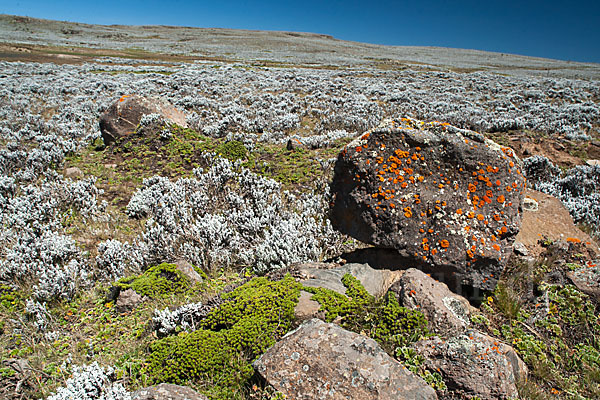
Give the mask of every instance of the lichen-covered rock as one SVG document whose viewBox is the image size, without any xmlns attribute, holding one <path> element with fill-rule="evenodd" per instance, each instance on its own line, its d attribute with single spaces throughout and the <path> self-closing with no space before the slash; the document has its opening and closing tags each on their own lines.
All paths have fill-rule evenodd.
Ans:
<svg viewBox="0 0 600 400">
<path fill-rule="evenodd" d="M 469 330 L 464 333 L 445 341 L 437 337 L 435 337 L 417 342 L 412 346 L 419 354 L 425 358 L 425 365 L 428 369 L 439 371 L 449 389 L 462 393 L 469 397 L 477 396 L 483 400 L 518 398 L 517 382 L 526 380 L 527 368 L 511 346 L 505 344 L 489 336 L 474 330 Z"/>
<path fill-rule="evenodd" d="M 587 294 L 596 297 L 596 299 L 600 300 L 600 267 L 590 262 L 589 264 L 574 271 L 567 272 L 567 277 L 569 277 L 578 289 Z"/>
<path fill-rule="evenodd" d="M 446 285 L 435 280 L 421 271 L 412 268 L 405 271 L 400 280 L 390 287 L 390 292 L 397 296 L 401 305 L 411 309 L 417 309 L 424 314 L 428 322 L 428 326 L 431 331 L 443 337 L 453 336 L 467 329 L 470 324 L 470 315 L 474 309 L 465 298 L 450 291 Z"/>
<path fill-rule="evenodd" d="M 132 394 L 132 400 L 207 400 L 207 398 L 188 387 L 165 383 L 163 383 L 158 385 L 144 388 L 138 390 Z"/>
<path fill-rule="evenodd" d="M 144 115 L 156 114 L 164 119 L 183 127 L 187 127 L 185 114 L 164 100 L 155 98 L 151 98 L 134 95 L 124 95 L 111 105 L 102 115 L 99 122 L 102 137 L 106 145 L 110 144 L 120 137 L 129 135 L 134 132 Z"/>
<path fill-rule="evenodd" d="M 317 319 L 312 319 L 287 335 L 273 346 L 254 363 L 255 369 L 274 387 L 290 399 L 380 399 L 437 399 L 436 392 L 419 377 L 413 374 L 401 364 L 392 358 L 373 340 Z"/>
<path fill-rule="evenodd" d="M 349 144 L 339 155 L 331 188 L 333 197 L 330 218 L 335 228 L 360 240 L 380 247 L 396 249 L 404 260 L 458 279 L 462 283 L 485 289 L 492 289 L 512 250 L 512 243 L 519 229 L 525 179 L 521 171 L 521 163 L 510 148 L 500 146 L 475 132 L 457 128 L 445 123 L 420 121 L 403 118 L 399 120 L 388 120 Z"/>
</svg>

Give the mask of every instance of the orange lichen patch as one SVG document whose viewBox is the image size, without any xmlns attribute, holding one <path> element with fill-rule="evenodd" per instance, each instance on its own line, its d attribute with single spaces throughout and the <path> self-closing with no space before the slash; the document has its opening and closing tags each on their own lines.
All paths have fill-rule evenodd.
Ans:
<svg viewBox="0 0 600 400">
<path fill-rule="evenodd" d="M 497 202 L 500 203 L 504 203 L 505 201 L 505 197 L 503 195 L 499 195 L 497 198 Z"/>
<path fill-rule="evenodd" d="M 460 208 L 456 210 L 456 214 L 461 215 L 463 214 L 462 208 L 461 210 Z"/>
<path fill-rule="evenodd" d="M 492 246 L 496 251 L 500 251 L 500 246 L 496 244 L 492 244 L 494 245 Z"/>
<path fill-rule="evenodd" d="M 496 185 L 499 186 L 501 185 L 501 181 L 500 180 L 496 180 Z"/>
<path fill-rule="evenodd" d="M 449 247 L 449 243 L 448 240 L 444 239 L 440 241 L 440 246 L 443 248 L 447 248 Z"/>
<path fill-rule="evenodd" d="M 571 237 L 567 237 L 566 240 L 567 242 L 572 243 L 581 243 L 581 240 L 577 238 Z"/>
<path fill-rule="evenodd" d="M 475 192 L 476 190 L 476 185 L 475 185 L 471 183 L 468 186 L 468 190 L 471 192 Z"/>
<path fill-rule="evenodd" d="M 478 214 L 477 217 L 477 218 L 479 221 L 483 221 L 485 218 L 482 214 Z"/>
<path fill-rule="evenodd" d="M 363 149 L 359 146 L 358 146 L 355 148 L 356 152 L 361 152 L 362 150 Z"/>
<path fill-rule="evenodd" d="M 362 135 L 361 139 L 364 140 L 368 139 L 370 135 L 370 133 L 369 132 L 365 133 L 364 135 Z"/>
</svg>

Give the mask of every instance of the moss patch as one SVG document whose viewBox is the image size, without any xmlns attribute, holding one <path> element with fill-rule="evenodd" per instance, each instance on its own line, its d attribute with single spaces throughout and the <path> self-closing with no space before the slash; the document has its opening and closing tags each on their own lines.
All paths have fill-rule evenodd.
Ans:
<svg viewBox="0 0 600 400">
<path fill-rule="evenodd" d="M 191 289 L 192 285 L 189 279 L 181 272 L 177 268 L 175 264 L 164 263 L 150 268 L 141 275 L 121 279 L 115 284 L 123 290 L 132 289 L 139 294 L 151 298 L 163 298 L 184 293 Z"/>
<path fill-rule="evenodd" d="M 300 286 L 290 275 L 279 281 L 271 281 L 263 277 L 255 278 L 222 297 L 228 302 L 209 314 L 201 323 L 196 331 L 158 340 L 151 345 L 145 371 L 153 383 L 167 382 L 181 384 L 186 383 L 201 388 L 210 398 L 231 398 L 240 392 L 253 373 L 251 362 L 262 353 L 291 328 L 294 317 L 294 309 L 299 297 Z"/>
<path fill-rule="evenodd" d="M 423 313 L 400 306 L 395 296 L 391 295 L 378 299 L 369 294 L 358 280 L 349 273 L 342 278 L 342 282 L 347 289 L 345 296 L 328 289 L 306 287 L 302 289 L 314 294 L 313 299 L 321 304 L 321 310 L 326 311 L 326 318 L 329 322 L 340 317 L 342 327 L 360 334 L 366 335 L 376 340 L 388 353 L 393 355 L 397 347 L 404 346 L 421 338 L 428 335 L 427 322 Z"/>
</svg>

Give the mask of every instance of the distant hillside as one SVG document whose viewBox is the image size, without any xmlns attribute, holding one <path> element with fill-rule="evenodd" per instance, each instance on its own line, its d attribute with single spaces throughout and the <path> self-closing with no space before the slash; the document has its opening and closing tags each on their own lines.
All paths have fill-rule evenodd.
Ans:
<svg viewBox="0 0 600 400">
<path fill-rule="evenodd" d="M 401 68 L 408 64 L 420 64 L 439 69 L 468 72 L 482 70 L 514 75 L 530 75 L 600 80 L 600 64 L 571 62 L 472 50 L 430 47 L 386 46 L 339 40 L 330 36 L 311 33 L 285 32 L 158 26 L 95 25 L 38 19 L 18 16 L 0 15 L 0 41 L 6 44 L 22 44 L 93 48 L 91 49 L 138 50 L 156 53 L 205 58 L 217 57 L 231 61 L 265 61 L 298 65 L 337 66 L 361 66 L 372 64 L 386 68 Z"/>
</svg>

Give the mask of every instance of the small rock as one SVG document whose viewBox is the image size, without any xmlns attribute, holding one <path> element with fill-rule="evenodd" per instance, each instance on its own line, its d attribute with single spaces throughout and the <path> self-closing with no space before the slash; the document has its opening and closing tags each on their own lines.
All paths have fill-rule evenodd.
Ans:
<svg viewBox="0 0 600 400">
<path fill-rule="evenodd" d="M 300 320 L 304 320 L 312 318 L 316 316 L 320 308 L 320 304 L 312 299 L 313 294 L 301 290 L 299 299 L 297 304 L 295 308 L 295 314 L 296 318 Z"/>
<path fill-rule="evenodd" d="M 65 177 L 72 179 L 76 178 L 80 178 L 84 176 L 84 174 L 80 168 L 76 167 L 70 167 L 65 170 Z"/>
<path fill-rule="evenodd" d="M 425 366 L 429 369 L 439 371 L 449 389 L 461 391 L 469 397 L 477 396 L 483 400 L 518 398 L 517 383 L 525 380 L 527 375 L 527 368 L 511 346 L 505 344 L 489 336 L 474 330 L 469 330 L 462 334 L 445 341 L 437 337 L 423 340 L 413 344 L 413 348 L 425 359 Z"/>
<path fill-rule="evenodd" d="M 289 151 L 292 151 L 298 149 L 305 148 L 306 146 L 299 141 L 301 140 L 294 138 L 290 138 L 292 139 L 289 139 L 286 145 L 286 149 Z"/>
<path fill-rule="evenodd" d="M 595 160 L 595 159 L 593 160 L 587 160 L 586 163 L 587 165 L 592 166 L 599 166 L 600 164 L 600 160 Z"/>
<path fill-rule="evenodd" d="M 132 394 L 132 400 L 208 400 L 205 396 L 200 394 L 188 387 L 165 383 L 163 383 L 158 385 L 144 388 L 138 390 Z"/>
<path fill-rule="evenodd" d="M 523 209 L 529 211 L 535 212 L 539 210 L 539 206 L 538 202 L 534 199 L 530 197 L 525 197 L 523 204 Z"/>
<path fill-rule="evenodd" d="M 463 331 L 470 326 L 470 316 L 475 310 L 465 298 L 450 291 L 446 285 L 435 280 L 419 270 L 412 268 L 406 270 L 400 279 L 388 291 L 397 297 L 400 304 L 407 308 L 420 310 L 426 317 L 431 331 L 443 337 L 449 337 Z"/>
<path fill-rule="evenodd" d="M 515 254 L 525 257 L 529 255 L 529 252 L 526 246 L 522 243 L 517 241 L 513 245 L 513 250 Z"/>
<path fill-rule="evenodd" d="M 182 273 L 189 278 L 192 283 L 201 283 L 203 280 L 202 276 L 195 270 L 191 263 L 190 263 L 185 260 L 180 259 L 175 262 L 178 270 Z"/>
<path fill-rule="evenodd" d="M 362 400 L 377 399 L 381 400 L 402 399 L 437 399 L 436 393 L 423 379 L 413 374 L 400 363 L 388 355 L 374 340 L 343 329 L 334 324 L 326 323 L 318 319 L 312 319 L 302 325 L 296 330 L 289 333 L 254 362 L 254 367 L 265 380 L 288 398 L 297 400 L 310 399 L 351 399 Z"/>
<path fill-rule="evenodd" d="M 115 169 L 117 168 L 117 164 L 111 163 L 113 164 L 106 164 L 103 166 L 107 169 Z"/>
<path fill-rule="evenodd" d="M 116 302 L 115 306 L 118 312 L 122 312 L 129 311 L 135 308 L 143 301 L 143 297 L 136 292 L 132 289 L 128 289 L 120 292 Z"/>
</svg>

